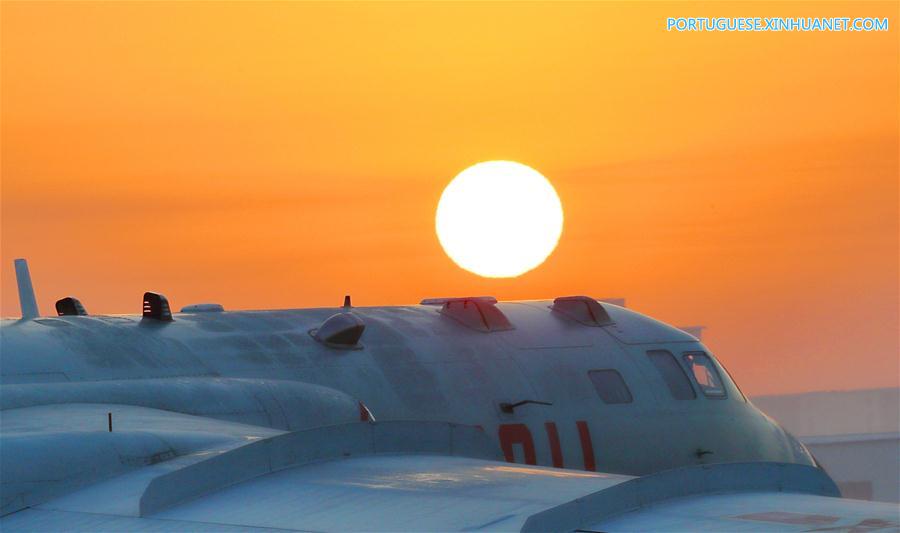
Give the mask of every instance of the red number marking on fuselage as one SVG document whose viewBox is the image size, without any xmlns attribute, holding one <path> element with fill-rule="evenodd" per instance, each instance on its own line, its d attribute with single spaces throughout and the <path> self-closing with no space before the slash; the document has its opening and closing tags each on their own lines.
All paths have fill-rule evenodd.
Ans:
<svg viewBox="0 0 900 533">
<path fill-rule="evenodd" d="M 586 421 L 577 421 L 576 424 L 578 429 L 583 455 L 584 465 L 584 469 L 588 471 L 596 471 L 595 460 L 590 431 Z"/>
<path fill-rule="evenodd" d="M 553 466 L 559 468 L 564 468 L 563 458 L 557 429 L 555 422 L 546 422 L 545 427 L 550 447 Z"/>
<path fill-rule="evenodd" d="M 507 462 L 515 462 L 515 458 L 513 448 L 513 444 L 521 444 L 523 448 L 525 463 L 533 465 L 537 464 L 534 444 L 531 433 L 525 424 L 502 424 L 499 428 L 499 436 L 501 447 Z"/>
<path fill-rule="evenodd" d="M 514 424 L 501 424 L 498 429 L 499 439 L 506 461 L 515 463 L 514 444 L 522 444 L 526 464 L 537 464 L 533 438 L 529 428 L 523 424 L 518 423 Z M 583 458 L 584 469 L 590 471 L 596 471 L 595 458 L 590 430 L 586 421 L 576 421 Z M 551 454 L 551 460 L 554 467 L 564 468 L 564 460 L 557 428 L 555 422 L 546 422 L 545 427 Z"/>
</svg>

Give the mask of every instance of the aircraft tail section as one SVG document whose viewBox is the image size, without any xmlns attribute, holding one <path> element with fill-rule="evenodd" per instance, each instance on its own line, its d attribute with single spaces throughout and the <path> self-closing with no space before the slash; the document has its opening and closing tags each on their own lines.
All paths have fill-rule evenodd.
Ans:
<svg viewBox="0 0 900 533">
<path fill-rule="evenodd" d="M 15 270 L 17 281 L 19 300 L 23 319 L 31 319 L 39 317 L 39 313 L 28 265 L 25 259 L 14 259 Z"/>
</svg>

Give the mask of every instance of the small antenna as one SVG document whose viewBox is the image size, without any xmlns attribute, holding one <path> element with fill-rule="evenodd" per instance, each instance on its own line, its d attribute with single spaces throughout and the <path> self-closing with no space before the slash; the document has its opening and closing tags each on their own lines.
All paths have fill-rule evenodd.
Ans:
<svg viewBox="0 0 900 533">
<path fill-rule="evenodd" d="M 351 296 L 349 295 L 345 295 L 343 304 L 343 308 L 350 308 L 352 307 L 351 302 Z"/>
<path fill-rule="evenodd" d="M 20 258 L 14 260 L 15 271 L 17 280 L 18 290 L 22 319 L 32 319 L 40 316 L 37 305 L 28 265 L 25 259 Z"/>
</svg>

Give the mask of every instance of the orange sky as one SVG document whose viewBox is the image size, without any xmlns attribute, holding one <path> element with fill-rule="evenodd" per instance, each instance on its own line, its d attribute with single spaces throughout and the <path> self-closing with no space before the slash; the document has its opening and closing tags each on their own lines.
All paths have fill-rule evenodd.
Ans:
<svg viewBox="0 0 900 533">
<path fill-rule="evenodd" d="M 338 305 L 346 292 L 360 305 L 411 303 L 425 297 L 490 293 L 502 299 L 550 298 L 571 293 L 627 297 L 629 306 L 677 325 L 706 324 L 706 341 L 749 394 L 898 385 L 898 366 L 898 3 L 703 4 L 651 3 L 496 4 L 3 2 L 2 7 L 2 96 L 2 314 L 18 315 L 11 259 L 28 257 L 43 312 L 59 297 L 76 294 L 91 312 L 139 312 L 143 290 L 163 291 L 174 305 L 216 300 L 231 309 Z M 558 248 L 543 266 L 515 280 L 482 279 L 460 269 L 444 254 L 434 234 L 433 216 L 442 189 L 456 173 L 477 161 L 513 159 L 537 168 L 554 183 L 563 203 L 567 222 Z M 667 33 L 666 16 L 888 16 L 892 29 L 886 33 Z"/>
</svg>

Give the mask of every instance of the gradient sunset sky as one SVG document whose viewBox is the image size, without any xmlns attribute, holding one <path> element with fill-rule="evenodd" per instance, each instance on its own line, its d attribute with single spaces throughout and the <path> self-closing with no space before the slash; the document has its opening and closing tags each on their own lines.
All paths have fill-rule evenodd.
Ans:
<svg viewBox="0 0 900 533">
<path fill-rule="evenodd" d="M 898 311 L 898 3 L 464 3 L 335 3 L 1 2 L 2 145 L 2 315 L 19 316 L 11 259 L 28 257 L 42 312 L 50 313 L 55 299 L 75 294 L 92 313 L 138 313 L 143 290 L 164 292 L 175 308 L 200 301 L 217 301 L 232 309 L 338 306 L 345 293 L 358 305 L 405 304 L 436 296 L 491 294 L 501 299 L 531 299 L 573 294 L 626 298 L 629 307 L 676 325 L 706 325 L 705 341 L 749 394 L 899 385 Z M 434 233 L 434 213 L 442 190 L 457 173 L 479 160 L 517 160 L 542 172 L 556 186 L 566 214 L 560 245 L 542 266 L 516 279 L 482 279 L 457 267 L 444 253 Z M 677 33 L 664 30 L 668 16 L 889 16 L 889 33 Z"/>
</svg>

